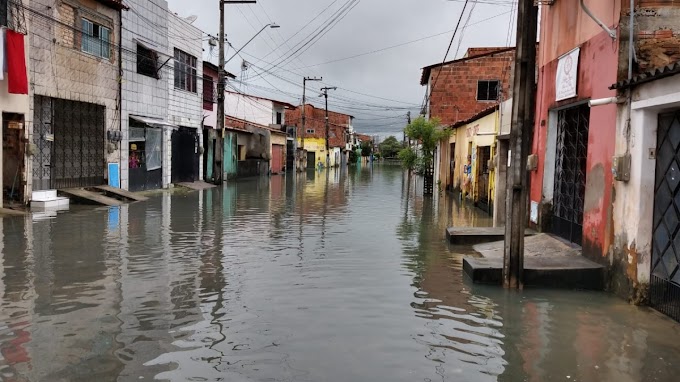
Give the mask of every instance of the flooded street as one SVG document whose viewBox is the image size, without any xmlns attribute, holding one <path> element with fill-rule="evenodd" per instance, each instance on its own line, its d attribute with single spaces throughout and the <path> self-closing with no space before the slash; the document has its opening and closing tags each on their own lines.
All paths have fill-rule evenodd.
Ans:
<svg viewBox="0 0 680 382">
<path fill-rule="evenodd" d="M 0 381 L 354 381 L 672 381 L 680 374 L 680 325 L 647 308 L 637 308 L 605 293 L 531 290 L 520 293 L 469 284 L 462 275 L 462 250 L 449 247 L 443 236 L 446 226 L 491 225 L 490 217 L 471 207 L 461 207 L 456 199 L 424 199 L 416 184 L 405 178 L 399 167 L 378 167 L 293 175 L 232 182 L 223 188 L 196 192 L 159 193 L 146 202 L 111 208 L 82 208 L 42 221 L 11 217 L 0 221 Z"/>
</svg>

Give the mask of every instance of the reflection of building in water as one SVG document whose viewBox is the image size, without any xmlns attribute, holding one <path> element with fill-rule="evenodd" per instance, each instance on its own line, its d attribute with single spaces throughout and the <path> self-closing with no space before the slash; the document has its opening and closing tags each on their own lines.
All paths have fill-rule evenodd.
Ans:
<svg viewBox="0 0 680 382">
<path fill-rule="evenodd" d="M 117 257 L 111 255 L 111 247 L 101 240 L 105 229 L 106 216 L 101 210 L 86 216 L 71 214 L 60 216 L 58 225 L 51 220 L 37 221 L 16 219 L 3 221 L 3 246 L 0 250 L 2 282 L 0 288 L 2 307 L 0 315 L 1 326 L 6 326 L 0 338 L 0 350 L 3 359 L 0 363 L 3 375 L 14 374 L 13 380 L 36 380 L 63 381 L 76 379 L 83 375 L 100 380 L 118 374 L 121 364 L 112 354 L 118 346 L 114 338 L 120 327 L 116 317 L 120 296 L 116 277 Z"/>
<path fill-rule="evenodd" d="M 175 342 L 188 334 L 182 330 L 199 319 L 199 286 L 197 278 L 201 258 L 202 228 L 202 192 L 190 195 L 199 198 L 197 210 L 190 205 L 173 206 L 171 194 L 164 194 L 158 198 L 154 198 L 143 204 L 132 204 L 121 216 L 121 224 L 128 227 L 127 233 L 129 245 L 122 255 L 124 260 L 121 269 L 122 294 L 124 302 L 121 306 L 122 333 L 116 339 L 124 345 L 117 355 L 126 361 L 121 377 L 153 376 L 167 369 L 168 365 L 147 365 L 157 356 L 177 349 Z"/>
</svg>

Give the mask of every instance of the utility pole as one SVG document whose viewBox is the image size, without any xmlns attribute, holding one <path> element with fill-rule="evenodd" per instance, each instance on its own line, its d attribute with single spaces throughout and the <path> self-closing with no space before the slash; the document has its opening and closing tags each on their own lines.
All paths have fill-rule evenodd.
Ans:
<svg viewBox="0 0 680 382">
<path fill-rule="evenodd" d="M 337 90 L 337 87 L 321 87 L 322 94 L 325 98 L 325 128 L 326 150 L 326 168 L 330 167 L 330 155 L 329 132 L 329 126 L 328 103 L 328 90 Z"/>
<path fill-rule="evenodd" d="M 534 95 L 536 68 L 536 45 L 538 18 L 538 7 L 534 4 L 535 0 L 520 0 L 518 5 L 517 28 L 517 37 L 514 73 L 512 123 L 510 137 L 511 163 L 507 185 L 507 201 L 503 272 L 503 284 L 505 288 L 523 289 L 524 245 L 524 239 L 527 215 L 527 160 L 529 149 L 530 134 L 534 120 Z"/>
<path fill-rule="evenodd" d="M 410 125 L 411 123 L 411 113 L 409 110 L 407 113 L 407 125 Z M 404 135 L 403 140 L 404 144 L 406 144 L 406 132 L 404 128 L 403 137 Z"/>
<path fill-rule="evenodd" d="M 225 63 L 225 12 L 224 8 L 225 4 L 241 4 L 256 3 L 256 0 L 219 0 L 219 7 L 220 21 L 218 42 L 219 46 L 218 81 L 217 88 L 217 130 L 216 151 L 213 155 L 214 163 L 215 185 L 222 185 L 224 178 L 224 149 L 225 127 L 225 90 L 226 86 Z"/>
<path fill-rule="evenodd" d="M 311 77 L 303 77 L 303 90 L 301 120 L 302 124 L 301 147 L 304 150 L 304 146 L 306 131 L 306 111 L 305 113 L 306 107 L 306 81 L 322 81 L 322 76 L 321 78 Z"/>
</svg>

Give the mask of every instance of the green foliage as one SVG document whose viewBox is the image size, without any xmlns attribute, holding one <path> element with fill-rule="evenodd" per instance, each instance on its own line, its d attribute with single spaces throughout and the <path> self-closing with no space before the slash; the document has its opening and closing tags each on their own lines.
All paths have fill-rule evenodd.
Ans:
<svg viewBox="0 0 680 382">
<path fill-rule="evenodd" d="M 355 163 L 357 162 L 359 158 L 356 150 L 351 150 L 349 153 L 349 162 L 351 163 Z"/>
<path fill-rule="evenodd" d="M 434 151 L 438 142 L 451 136 L 452 132 L 449 128 L 440 128 L 440 120 L 435 118 L 427 121 L 422 115 L 411 122 L 405 129 L 405 132 L 410 139 L 418 142 L 420 146 L 420 155 L 417 160 L 413 162 L 413 167 L 406 166 L 411 169 L 415 168 L 420 171 L 429 168 L 433 165 L 434 157 Z M 406 157 L 410 160 L 412 158 Z"/>
<path fill-rule="evenodd" d="M 416 151 L 409 147 L 406 147 L 399 151 L 398 157 L 402 162 L 403 167 L 409 170 L 414 170 L 418 163 L 418 157 Z"/>
<path fill-rule="evenodd" d="M 390 136 L 380 143 L 379 146 L 380 151 L 383 157 L 388 158 L 393 158 L 397 156 L 402 148 L 403 148 L 403 144 L 394 136 Z"/>
<path fill-rule="evenodd" d="M 363 157 L 367 157 L 370 156 L 373 150 L 373 147 L 372 142 L 368 141 L 364 141 L 366 142 L 361 142 L 361 146 L 360 144 L 361 150 L 361 154 Z"/>
</svg>

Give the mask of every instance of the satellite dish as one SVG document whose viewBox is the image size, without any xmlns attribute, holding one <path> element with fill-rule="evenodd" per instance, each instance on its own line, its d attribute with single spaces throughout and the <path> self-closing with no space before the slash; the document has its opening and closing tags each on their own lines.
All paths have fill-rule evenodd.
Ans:
<svg viewBox="0 0 680 382">
<path fill-rule="evenodd" d="M 190 24 L 192 24 L 197 20 L 198 16 L 196 15 L 192 15 L 184 19 Z"/>
</svg>

